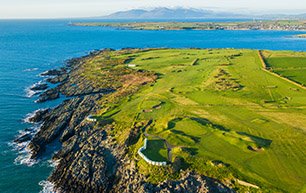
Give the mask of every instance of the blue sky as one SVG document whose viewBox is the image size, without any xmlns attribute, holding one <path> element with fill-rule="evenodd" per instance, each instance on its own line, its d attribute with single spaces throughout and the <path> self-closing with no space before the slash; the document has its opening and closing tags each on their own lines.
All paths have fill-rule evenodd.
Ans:
<svg viewBox="0 0 306 193">
<path fill-rule="evenodd" d="M 61 18 L 84 17 L 105 15 L 115 11 L 139 8 L 166 7 L 189 7 L 206 9 L 223 10 L 244 13 L 257 13 L 261 12 L 268 13 L 306 13 L 306 0 L 230 0 L 0 0 L 0 18 Z"/>
</svg>

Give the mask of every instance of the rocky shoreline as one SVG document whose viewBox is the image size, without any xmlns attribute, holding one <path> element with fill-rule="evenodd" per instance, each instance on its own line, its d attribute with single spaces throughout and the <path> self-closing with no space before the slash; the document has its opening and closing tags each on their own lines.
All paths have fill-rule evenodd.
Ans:
<svg viewBox="0 0 306 193">
<path fill-rule="evenodd" d="M 168 180 L 155 184 L 150 183 L 146 181 L 146 176 L 139 172 L 134 159 L 128 155 L 128 142 L 123 145 L 117 142 L 114 136 L 110 134 L 113 128 L 113 124 L 111 121 L 91 122 L 87 121 L 86 117 L 99 111 L 101 107 L 101 101 L 104 101 L 105 96 L 112 95 L 112 97 L 123 94 L 128 95 L 134 92 L 141 86 L 155 81 L 156 77 L 148 72 L 129 70 L 125 70 L 123 76 L 120 71 L 112 70 L 107 70 L 108 77 L 100 83 L 84 78 L 80 75 L 89 60 L 94 57 L 110 52 L 110 49 L 93 52 L 86 56 L 70 60 L 65 67 L 48 71 L 42 74 L 44 76 L 51 76 L 46 80 L 50 83 L 57 84 L 54 88 L 47 89 L 45 83 L 34 88 L 39 90 L 48 89 L 39 95 L 37 102 L 43 102 L 56 99 L 62 96 L 69 97 L 56 107 L 49 109 L 38 110 L 27 121 L 41 124 L 38 132 L 33 135 L 28 133 L 17 138 L 14 142 L 19 143 L 30 141 L 27 147 L 31 151 L 31 159 L 36 160 L 42 157 L 46 151 L 47 145 L 57 142 L 61 145 L 60 149 L 54 154 L 52 159 L 58 163 L 47 180 L 53 184 L 56 192 L 80 193 L 103 192 L 235 192 L 215 179 L 196 174 L 194 171 L 187 171 L 181 172 L 179 180 Z M 131 88 L 124 90 L 126 78 L 119 79 L 121 84 L 115 84 L 114 77 L 129 77 L 132 75 L 143 78 Z M 132 139 L 126 139 L 127 142 Z"/>
</svg>

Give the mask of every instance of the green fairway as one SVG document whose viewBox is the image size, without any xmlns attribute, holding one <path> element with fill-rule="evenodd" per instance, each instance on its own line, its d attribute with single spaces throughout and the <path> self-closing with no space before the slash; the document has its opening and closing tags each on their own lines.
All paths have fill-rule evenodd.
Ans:
<svg viewBox="0 0 306 193">
<path fill-rule="evenodd" d="M 143 149 L 143 154 L 149 158 L 150 160 L 160 162 L 168 161 L 167 156 L 167 148 L 164 141 L 159 139 L 152 139 L 147 141 L 147 147 L 144 151 Z"/>
<path fill-rule="evenodd" d="M 301 192 L 306 183 L 306 145 L 305 141 L 306 133 L 306 91 L 295 85 L 262 69 L 261 61 L 256 50 L 216 49 L 150 49 L 144 50 L 113 51 L 108 55 L 117 61 L 125 61 L 124 66 L 128 63 L 135 64 L 134 70 L 155 72 L 158 77 L 155 83 L 143 85 L 141 89 L 131 95 L 122 94 L 119 100 L 104 104 L 100 119 L 110 118 L 114 121 L 115 127 L 114 133 L 122 143 L 137 127 L 139 136 L 147 133 L 164 139 L 172 146 L 172 161 L 181 158 L 186 166 L 208 176 L 214 177 L 224 182 L 234 179 L 241 179 L 259 186 L 261 192 Z M 306 71 L 285 70 L 291 68 L 306 68 L 306 53 L 301 53 L 269 51 L 271 57 L 267 59 L 272 68 L 283 70 L 283 75 L 294 76 L 296 81 L 305 81 Z M 152 140 L 148 141 L 148 148 L 144 153 L 149 157 L 157 161 L 165 161 L 167 157 L 167 150 L 162 140 Z M 136 142 L 130 146 L 131 152 L 136 152 L 143 144 L 143 137 L 134 138 Z M 140 159 L 141 171 L 148 175 L 154 175 L 155 181 L 163 169 L 159 169 L 155 174 L 148 172 L 144 163 Z M 99 62 L 94 61 L 87 67 L 92 71 L 99 72 Z M 114 101 L 113 98 L 118 96 L 109 95 L 104 101 Z M 221 167 L 213 164 L 216 160 L 225 165 Z M 133 78 L 128 79 L 134 82 L 139 80 Z M 284 55 L 289 59 L 283 60 Z"/>
</svg>

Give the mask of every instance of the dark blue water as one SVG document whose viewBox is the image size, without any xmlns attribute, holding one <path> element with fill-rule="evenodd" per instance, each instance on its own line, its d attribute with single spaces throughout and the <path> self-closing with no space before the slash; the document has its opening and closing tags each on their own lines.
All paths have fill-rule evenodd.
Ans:
<svg viewBox="0 0 306 193">
<path fill-rule="evenodd" d="M 166 47 L 185 48 L 189 47 L 210 48 L 242 48 L 284 50 L 306 51 L 306 40 L 290 38 L 295 34 L 300 34 L 301 32 L 254 31 L 148 31 L 116 30 L 108 28 L 92 27 L 73 27 L 67 25 L 68 21 L 64 20 L 55 20 L 57 21 L 44 20 L 16 21 L 18 20 L 0 21 L 0 192 L 7 192 L 14 193 L 18 192 L 27 193 L 39 192 L 41 188 L 38 183 L 47 178 L 52 169 L 47 161 L 42 161 L 31 167 L 14 163 L 18 154 L 9 144 L 18 133 L 18 131 L 30 126 L 22 121 L 26 114 L 43 107 L 56 105 L 59 101 L 55 101 L 44 104 L 34 104 L 35 97 L 27 98 L 25 89 L 42 78 L 37 75 L 48 69 L 54 68 L 63 65 L 65 60 L 74 57 L 83 55 L 94 49 L 109 48 L 117 49 L 127 47 Z"/>
</svg>

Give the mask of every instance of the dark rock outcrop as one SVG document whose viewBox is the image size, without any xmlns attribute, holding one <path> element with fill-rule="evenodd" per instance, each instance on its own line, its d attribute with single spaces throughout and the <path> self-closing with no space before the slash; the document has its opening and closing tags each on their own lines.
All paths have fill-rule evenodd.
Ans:
<svg viewBox="0 0 306 193">
<path fill-rule="evenodd" d="M 47 78 L 46 82 L 47 81 L 53 84 L 59 83 L 64 81 L 68 78 L 68 74 L 66 73 L 64 74 L 48 78 Z"/>
<path fill-rule="evenodd" d="M 40 109 L 36 111 L 35 111 L 33 115 L 26 119 L 31 123 L 36 123 L 40 122 L 45 119 L 45 117 L 50 111 L 50 109 Z"/>
<path fill-rule="evenodd" d="M 16 139 L 13 141 L 16 143 L 21 143 L 31 140 L 32 136 L 30 133 L 25 133 L 27 134 L 24 134 L 20 136 Z"/>
<path fill-rule="evenodd" d="M 49 100 L 53 100 L 58 98 L 60 97 L 60 93 L 58 89 L 59 88 L 51 88 L 53 89 L 48 89 L 48 90 L 39 95 L 39 99 L 36 101 L 39 103 L 44 102 Z"/>
<path fill-rule="evenodd" d="M 50 181 L 54 182 L 57 188 L 64 192 L 73 192 L 77 193 L 88 192 L 105 192 L 110 182 L 110 181 L 107 175 L 107 170 L 108 164 L 106 158 L 107 150 L 100 142 L 100 138 L 104 137 L 102 136 L 101 132 L 97 131 L 94 132 L 90 130 L 86 134 L 87 138 L 86 140 L 77 136 L 72 137 L 64 143 L 64 145 L 62 149 L 56 156 L 60 161 L 59 165 L 52 174 L 49 179 Z"/>
<path fill-rule="evenodd" d="M 61 68 L 59 69 L 55 69 L 49 70 L 45 72 L 41 73 L 41 76 L 58 76 L 66 73 L 67 72 L 65 68 Z"/>
<path fill-rule="evenodd" d="M 48 85 L 45 83 L 39 83 L 35 84 L 29 89 L 35 91 L 39 91 L 44 90 L 48 88 Z"/>
<path fill-rule="evenodd" d="M 162 192 L 174 192 L 179 193 L 194 192 L 209 193 L 207 192 L 218 193 L 233 193 L 235 192 L 221 183 L 214 179 L 197 174 L 196 173 L 191 171 L 186 171 L 188 172 L 183 172 L 180 179 L 178 180 L 169 180 L 161 183 L 156 186 L 151 184 L 144 184 L 144 190 L 143 192 L 151 193 Z"/>
<path fill-rule="evenodd" d="M 94 101 L 98 100 L 102 96 L 98 95 L 94 96 L 89 95 L 84 97 L 70 99 L 65 101 L 60 105 L 51 111 L 48 115 L 44 117 L 43 122 L 38 133 L 34 137 L 30 143 L 29 147 L 32 151 L 32 159 L 36 158 L 44 152 L 45 146 L 63 135 L 62 139 L 67 139 L 67 132 L 70 128 L 74 128 L 80 124 L 88 115 L 90 111 L 92 111 L 95 107 Z"/>
</svg>

